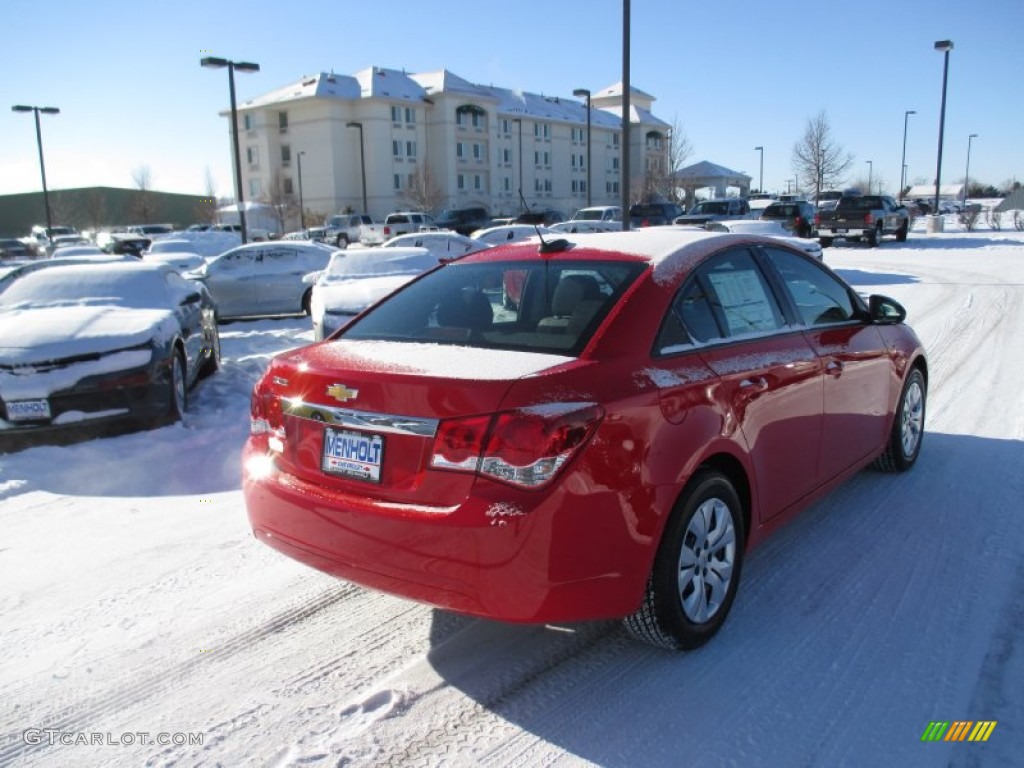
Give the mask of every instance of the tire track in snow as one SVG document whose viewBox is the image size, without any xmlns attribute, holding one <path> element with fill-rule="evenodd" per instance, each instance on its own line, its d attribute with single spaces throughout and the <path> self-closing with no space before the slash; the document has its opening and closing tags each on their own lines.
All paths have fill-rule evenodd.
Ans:
<svg viewBox="0 0 1024 768">
<path fill-rule="evenodd" d="M 363 592 L 362 587 L 342 582 L 337 589 L 330 589 L 311 601 L 303 599 L 302 604 L 282 611 L 261 621 L 259 625 L 224 642 L 215 653 L 198 655 L 134 679 L 129 683 L 90 700 L 73 703 L 39 717 L 33 727 L 52 729 L 64 732 L 85 731 L 90 724 L 107 716 L 119 713 L 130 706 L 167 692 L 202 670 L 220 662 L 225 658 L 245 651 L 274 635 L 311 618 L 331 607 Z M 0 734 L 0 765 L 17 757 L 23 757 L 49 748 L 48 744 L 31 745 L 23 742 L 21 730 Z"/>
</svg>

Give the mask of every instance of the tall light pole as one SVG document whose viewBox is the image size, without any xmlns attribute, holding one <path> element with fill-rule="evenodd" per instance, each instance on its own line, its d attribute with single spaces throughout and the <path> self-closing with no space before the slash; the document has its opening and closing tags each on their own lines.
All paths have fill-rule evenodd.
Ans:
<svg viewBox="0 0 1024 768">
<path fill-rule="evenodd" d="M 756 146 L 754 149 L 759 152 L 760 158 L 759 193 L 764 194 L 763 181 L 763 146 Z"/>
<path fill-rule="evenodd" d="M 940 116 L 935 187 L 934 212 L 938 214 L 940 191 L 943 142 L 949 59 L 949 53 L 954 48 L 952 40 L 943 40 L 934 42 L 934 49 L 944 53 L 944 64 Z"/>
<path fill-rule="evenodd" d="M 591 117 L 591 90 L 580 88 L 573 91 L 573 96 L 586 98 L 586 110 L 587 114 L 586 125 L 586 141 L 587 145 L 586 160 L 587 206 L 590 207 L 592 199 L 591 186 L 591 126 L 592 122 Z"/>
<path fill-rule="evenodd" d="M 359 122 L 347 122 L 346 127 L 358 129 L 359 134 L 360 154 L 361 178 L 362 195 L 363 209 L 362 213 L 368 214 L 368 210 L 365 163 L 365 153 L 363 125 Z"/>
<path fill-rule="evenodd" d="M 303 187 L 302 174 L 302 156 L 306 153 L 303 151 L 298 151 L 296 157 L 297 157 L 298 179 L 300 214 L 300 229 L 305 231 L 304 214 Z"/>
<path fill-rule="evenodd" d="M 522 145 L 522 118 L 513 118 L 513 122 L 518 125 L 518 184 L 517 188 L 519 200 L 519 205 L 522 206 L 524 197 L 522 191 L 523 174 Z"/>
<path fill-rule="evenodd" d="M 623 21 L 622 66 L 622 143 L 621 150 L 622 156 L 621 169 L 622 191 L 621 197 L 622 217 L 622 231 L 628 231 L 631 223 L 629 214 L 630 202 L 630 131 L 631 113 L 630 50 L 630 0 L 623 0 Z"/>
<path fill-rule="evenodd" d="M 228 68 L 232 134 L 235 174 L 235 193 L 241 231 L 241 240 L 244 245 L 247 241 L 247 226 L 243 198 L 238 125 L 234 74 L 236 70 L 243 72 L 257 72 L 261 69 L 258 64 L 249 62 L 238 62 L 216 57 L 205 57 L 201 59 L 201 66 L 208 68 Z"/>
<path fill-rule="evenodd" d="M 51 210 L 48 197 L 43 150 L 41 138 L 41 130 L 39 118 L 39 114 L 59 114 L 59 108 L 22 105 L 13 105 L 12 112 L 34 112 L 39 159 L 47 227 L 47 237 L 50 237 L 50 231 L 52 227 Z"/>
<path fill-rule="evenodd" d="M 916 110 L 906 110 L 903 137 L 903 147 L 901 161 L 901 177 L 899 195 L 899 201 L 902 205 L 903 194 L 906 184 L 906 178 L 905 174 L 907 166 L 905 160 L 906 152 L 907 130 L 907 126 L 909 115 L 916 114 Z"/>
<path fill-rule="evenodd" d="M 872 187 L 873 165 L 873 160 L 868 159 L 866 162 L 869 166 L 869 173 L 867 194 L 870 196 Z"/>
<path fill-rule="evenodd" d="M 971 141 L 979 135 L 977 134 L 970 134 L 968 142 L 967 157 L 963 198 L 963 206 L 966 211 L 969 183 L 969 167 L 970 163 Z"/>
</svg>

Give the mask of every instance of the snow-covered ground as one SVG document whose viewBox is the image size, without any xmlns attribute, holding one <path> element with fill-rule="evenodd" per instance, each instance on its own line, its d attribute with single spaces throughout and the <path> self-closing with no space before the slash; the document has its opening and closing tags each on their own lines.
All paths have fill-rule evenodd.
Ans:
<svg viewBox="0 0 1024 768">
<path fill-rule="evenodd" d="M 538 627 L 513 626 L 457 616 L 354 587 L 295 563 L 251 539 L 239 487 L 239 450 L 246 433 L 249 389 L 271 354 L 312 339 L 308 319 L 232 323 L 222 328 L 224 370 L 194 391 L 186 424 L 61 448 L 41 447 L 0 458 L 0 763 L 33 766 L 153 765 L 756 766 L 879 766 L 1018 765 L 1024 736 L 1024 400 L 1024 232 L 956 232 L 950 217 L 945 234 L 925 234 L 922 221 L 906 243 L 828 248 L 824 259 L 862 291 L 890 294 L 902 302 L 930 354 L 931 386 L 924 451 L 912 473 L 892 476 L 865 470 L 750 555 L 730 619 L 710 645 L 689 654 L 665 653 L 629 640 L 617 622 Z M 921 742 L 933 720 L 999 721 L 987 743 Z M 202 744 L 157 744 L 190 739 L 192 733 Z"/>
</svg>

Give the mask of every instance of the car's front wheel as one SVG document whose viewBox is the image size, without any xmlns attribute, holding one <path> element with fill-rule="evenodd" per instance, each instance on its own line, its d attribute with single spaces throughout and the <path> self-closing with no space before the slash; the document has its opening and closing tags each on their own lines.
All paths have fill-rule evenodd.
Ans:
<svg viewBox="0 0 1024 768">
<path fill-rule="evenodd" d="M 909 228 L 909 221 L 905 220 L 902 225 L 898 230 L 896 234 L 896 240 L 899 242 L 905 242 L 907 239 Z"/>
<path fill-rule="evenodd" d="M 874 466 L 880 470 L 890 472 L 902 472 L 910 469 L 916 461 L 920 451 L 923 438 L 926 406 L 926 385 L 924 376 L 919 368 L 914 368 L 907 378 L 902 391 L 886 448 L 883 454 L 876 459 Z"/>
<path fill-rule="evenodd" d="M 638 611 L 623 620 L 627 631 L 637 639 L 663 648 L 689 650 L 703 645 L 717 632 L 724 622 L 735 596 L 740 576 L 744 544 L 743 517 L 739 497 L 730 481 L 721 473 L 703 469 L 691 481 L 668 521 L 653 566 L 642 605 Z"/>
<path fill-rule="evenodd" d="M 219 330 L 215 324 L 213 330 L 208 357 L 205 359 L 199 372 L 199 378 L 205 378 L 215 373 L 220 369 L 221 363 L 221 348 L 219 334 Z"/>
</svg>

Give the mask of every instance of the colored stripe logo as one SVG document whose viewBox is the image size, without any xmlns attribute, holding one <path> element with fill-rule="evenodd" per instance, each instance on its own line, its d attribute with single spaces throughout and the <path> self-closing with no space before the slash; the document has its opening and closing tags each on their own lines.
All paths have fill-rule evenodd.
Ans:
<svg viewBox="0 0 1024 768">
<path fill-rule="evenodd" d="M 988 741 L 998 721 L 931 721 L 921 737 L 921 742 L 950 741 L 961 741 L 981 742 Z"/>
</svg>

